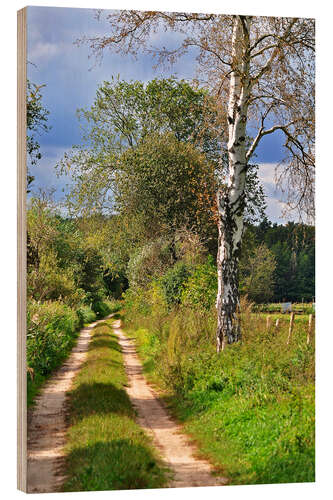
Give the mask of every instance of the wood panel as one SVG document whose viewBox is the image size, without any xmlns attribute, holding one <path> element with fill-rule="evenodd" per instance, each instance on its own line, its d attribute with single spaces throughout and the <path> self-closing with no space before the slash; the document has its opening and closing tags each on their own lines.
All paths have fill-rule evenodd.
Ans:
<svg viewBox="0 0 333 500">
<path fill-rule="evenodd" d="M 26 177 L 26 73 L 27 57 L 26 8 L 18 10 L 17 21 L 17 228 L 18 232 L 17 245 L 17 375 L 17 481 L 17 488 L 26 492 L 27 480 L 27 390 L 26 367 Z"/>
</svg>

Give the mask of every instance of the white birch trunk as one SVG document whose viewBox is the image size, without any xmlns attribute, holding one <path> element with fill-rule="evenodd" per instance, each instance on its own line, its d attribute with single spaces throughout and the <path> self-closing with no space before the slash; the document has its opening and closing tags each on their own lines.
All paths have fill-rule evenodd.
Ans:
<svg viewBox="0 0 333 500">
<path fill-rule="evenodd" d="M 250 22 L 250 18 L 243 18 L 243 26 L 239 16 L 235 16 L 232 41 L 232 51 L 233 65 L 230 80 L 228 111 L 228 153 L 229 173 L 227 185 L 219 190 L 217 195 L 218 215 L 218 248 L 217 263 L 218 277 L 217 312 L 218 319 L 217 324 L 217 351 L 223 350 L 226 344 L 238 341 L 241 335 L 238 314 L 239 302 L 238 279 L 238 268 L 243 230 L 243 220 L 245 192 L 245 185 L 247 164 L 245 143 L 248 103 L 250 92 L 249 63 L 249 56 L 248 52 L 249 44 L 248 31 Z"/>
</svg>

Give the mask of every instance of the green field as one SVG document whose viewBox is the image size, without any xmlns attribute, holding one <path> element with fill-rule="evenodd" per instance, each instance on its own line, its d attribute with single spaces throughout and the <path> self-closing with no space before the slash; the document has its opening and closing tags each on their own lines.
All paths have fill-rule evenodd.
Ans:
<svg viewBox="0 0 333 500">
<path fill-rule="evenodd" d="M 159 319 L 160 323 L 151 317 L 135 319 L 131 315 L 126 323 L 128 334 L 135 336 L 146 375 L 163 393 L 166 403 L 198 445 L 200 452 L 210 459 L 212 463 L 228 477 L 231 484 L 255 484 L 315 481 L 315 441 L 314 343 L 307 344 L 303 318 L 297 316 L 291 343 L 287 345 L 288 323 L 282 324 L 279 332 L 266 330 L 266 315 L 248 314 L 243 315 L 243 339 L 241 343 L 231 345 L 220 355 L 215 354 L 214 337 L 214 318 L 211 314 L 201 315 L 194 311 L 181 310 Z"/>
</svg>

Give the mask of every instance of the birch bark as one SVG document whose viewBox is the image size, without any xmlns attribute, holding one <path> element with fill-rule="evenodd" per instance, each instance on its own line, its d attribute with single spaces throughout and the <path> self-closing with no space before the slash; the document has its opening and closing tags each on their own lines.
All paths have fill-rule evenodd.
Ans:
<svg viewBox="0 0 333 500">
<path fill-rule="evenodd" d="M 249 73 L 250 60 L 249 53 L 249 38 L 250 18 L 235 16 L 234 20 L 232 40 L 232 69 L 230 79 L 228 110 L 228 164 L 229 168 L 227 185 L 219 190 L 217 194 L 218 218 L 218 245 L 217 266 L 218 272 L 217 317 L 217 352 L 223 350 L 227 343 L 233 343 L 240 339 L 238 275 L 238 268 L 244 224 L 243 219 L 245 204 L 245 185 L 247 164 L 245 139 L 248 107 L 251 83 Z"/>
</svg>

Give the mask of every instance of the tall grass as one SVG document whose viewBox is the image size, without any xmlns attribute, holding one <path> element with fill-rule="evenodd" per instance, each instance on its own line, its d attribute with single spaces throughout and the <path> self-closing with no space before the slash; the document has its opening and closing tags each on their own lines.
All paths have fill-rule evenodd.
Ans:
<svg viewBox="0 0 333 500">
<path fill-rule="evenodd" d="M 158 309 L 150 304 L 150 312 L 154 309 L 154 317 L 150 314 L 140 314 L 132 304 L 127 304 L 126 325 L 128 332 L 136 336 L 139 350 L 147 376 L 166 391 L 166 398 L 177 416 L 184 424 L 186 429 L 197 441 L 201 451 L 209 457 L 215 466 L 223 469 L 233 484 L 268 483 L 314 481 L 314 343 L 306 344 L 306 322 L 296 321 L 291 343 L 287 346 L 288 322 L 282 321 L 277 332 L 273 323 L 267 331 L 266 315 L 253 314 L 251 305 L 243 303 L 241 316 L 243 336 L 242 341 L 229 347 L 218 356 L 215 351 L 216 312 L 180 306 L 167 313 L 161 302 Z"/>
</svg>

